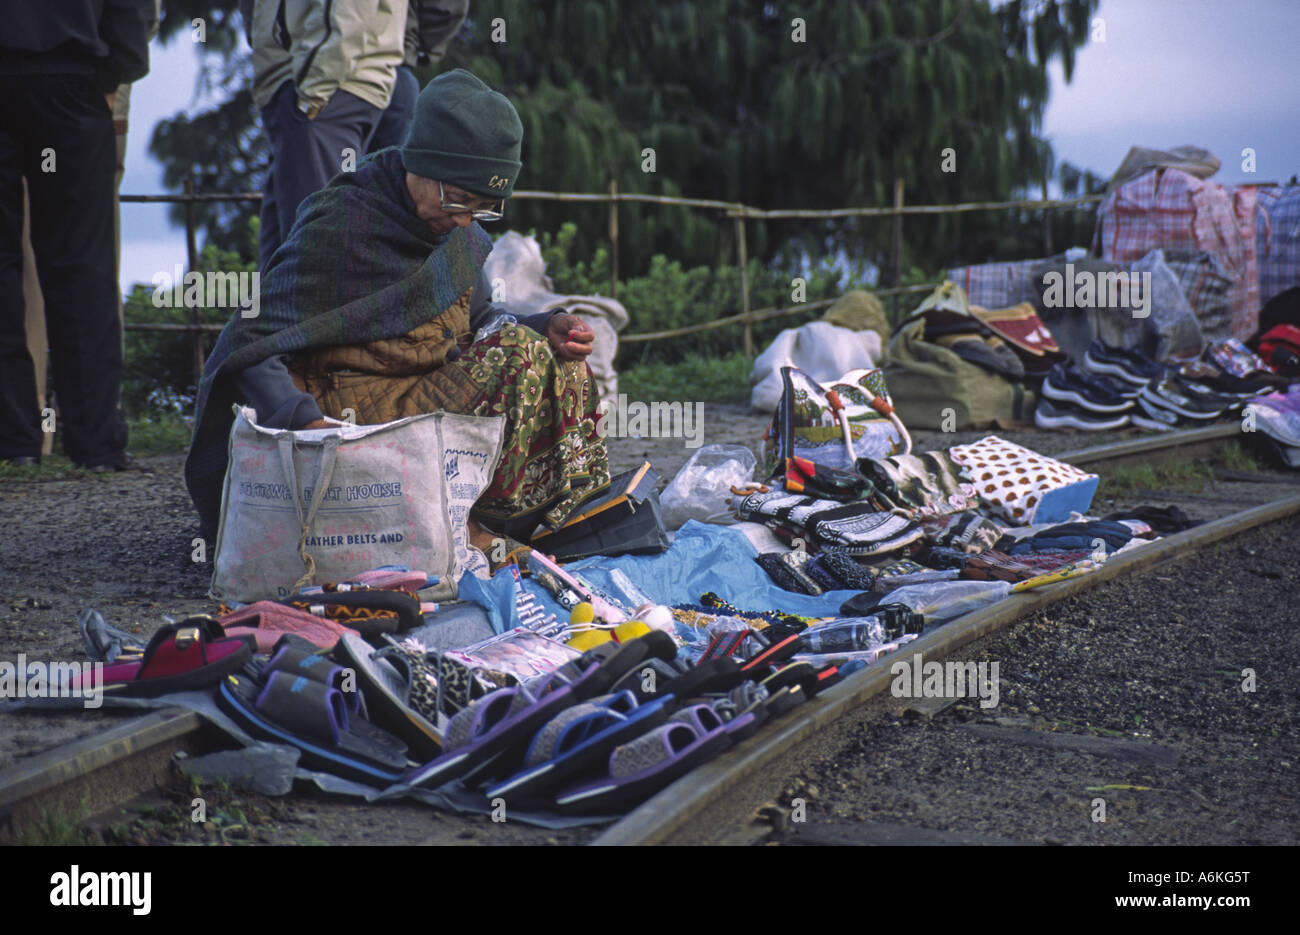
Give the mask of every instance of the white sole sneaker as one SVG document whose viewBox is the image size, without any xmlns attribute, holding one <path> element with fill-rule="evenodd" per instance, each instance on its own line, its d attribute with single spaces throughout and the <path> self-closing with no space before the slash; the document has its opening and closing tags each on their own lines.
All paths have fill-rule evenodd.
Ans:
<svg viewBox="0 0 1300 935">
<path fill-rule="evenodd" d="M 1145 386 L 1149 381 L 1125 370 L 1119 365 L 1097 360 L 1089 352 L 1085 352 L 1084 359 L 1086 369 L 1094 373 L 1113 376 L 1135 387 Z"/>
<path fill-rule="evenodd" d="M 1131 424 L 1136 427 L 1156 431 L 1164 432 L 1173 431 L 1176 426 L 1138 413 L 1134 413 L 1129 416 Z"/>
<path fill-rule="evenodd" d="M 1077 414 L 1068 412 L 1060 412 L 1056 414 L 1045 414 L 1040 407 L 1035 410 L 1034 421 L 1037 427 L 1047 429 L 1073 428 L 1088 431 L 1103 431 L 1121 428 L 1128 424 L 1130 419 L 1129 415 L 1123 415 L 1108 419 L 1087 419 Z"/>
<path fill-rule="evenodd" d="M 1062 402 L 1067 402 L 1092 412 L 1111 414 L 1126 412 L 1132 408 L 1132 402 L 1127 400 L 1118 404 L 1109 404 L 1099 403 L 1087 399 L 1075 391 L 1057 388 L 1046 380 L 1043 385 L 1043 395 L 1052 400 Z"/>
<path fill-rule="evenodd" d="M 1207 412 L 1190 408 L 1184 405 L 1185 401 L 1174 400 L 1157 393 L 1149 386 L 1143 388 L 1138 397 L 1139 401 L 1144 401 L 1152 405 L 1191 419 L 1202 421 L 1211 421 L 1220 417 L 1221 412 Z"/>
</svg>

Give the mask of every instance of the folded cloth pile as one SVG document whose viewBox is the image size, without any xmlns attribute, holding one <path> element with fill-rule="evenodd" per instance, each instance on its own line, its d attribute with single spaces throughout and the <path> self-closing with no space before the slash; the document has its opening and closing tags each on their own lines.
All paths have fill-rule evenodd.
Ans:
<svg viewBox="0 0 1300 935">
<path fill-rule="evenodd" d="M 919 516 L 940 516 L 976 508 L 980 503 L 975 485 L 961 480 L 961 468 L 953 461 L 946 450 L 924 452 L 918 455 L 902 454 L 876 459 L 859 458 L 857 468 L 864 476 L 872 480 L 877 490 L 899 506 L 916 511 Z"/>
<path fill-rule="evenodd" d="M 822 500 L 782 491 L 750 493 L 734 504 L 738 519 L 762 522 L 771 526 L 785 526 L 804 531 L 815 545 L 825 548 L 838 547 L 851 556 L 860 557 L 881 555 L 900 550 L 920 539 L 925 534 L 920 526 L 894 513 L 882 512 L 865 503 L 842 503 L 832 500 Z"/>
<path fill-rule="evenodd" d="M 876 575 L 860 564 L 842 548 L 829 548 L 815 555 L 799 549 L 783 553 L 764 553 L 755 559 L 779 587 L 787 590 L 816 596 L 833 590 L 869 590 L 876 581 Z"/>
<path fill-rule="evenodd" d="M 926 517 L 919 521 L 929 541 L 936 546 L 950 547 L 968 553 L 977 553 L 990 548 L 1001 538 L 1006 528 L 995 520 L 981 513 L 971 510 L 947 515 Z"/>
<path fill-rule="evenodd" d="M 1084 551 L 1090 553 L 1100 548 L 1109 554 L 1120 549 L 1134 538 L 1134 532 L 1129 526 L 1120 521 L 1094 520 L 1086 522 L 1074 522 L 1055 525 L 1032 535 L 1018 540 L 1005 539 L 999 542 L 999 550 L 1013 557 L 1046 553 Z"/>
</svg>

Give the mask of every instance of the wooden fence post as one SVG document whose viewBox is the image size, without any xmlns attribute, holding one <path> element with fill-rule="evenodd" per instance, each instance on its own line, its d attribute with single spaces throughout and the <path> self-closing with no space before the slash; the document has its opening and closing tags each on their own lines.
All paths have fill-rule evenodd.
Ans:
<svg viewBox="0 0 1300 935">
<path fill-rule="evenodd" d="M 1051 210 L 1044 206 L 1043 211 L 1043 230 L 1045 251 L 1045 256 L 1049 257 L 1053 255 L 1051 227 Z M 1042 179 L 1041 189 L 1043 201 L 1048 201 L 1048 181 L 1046 175 Z"/>
<path fill-rule="evenodd" d="M 744 316 L 743 331 L 743 352 L 748 357 L 754 357 L 752 323 L 749 317 L 750 307 L 749 285 L 747 271 L 747 249 L 744 217 L 741 213 L 734 218 L 737 244 L 741 292 L 741 312 Z"/>
<path fill-rule="evenodd" d="M 892 286 L 896 289 L 901 287 L 902 216 L 901 212 L 904 202 L 903 178 L 895 178 L 894 189 L 894 208 L 901 213 L 894 213 L 892 239 Z M 896 325 L 900 319 L 899 306 L 899 293 L 895 292 L 892 298 L 892 311 L 891 324 Z"/>
<path fill-rule="evenodd" d="M 610 197 L 609 212 L 610 265 L 610 282 L 611 298 L 617 298 L 618 278 L 618 203 L 617 198 L 618 190 L 616 180 L 611 179 L 608 188 Z"/>
<path fill-rule="evenodd" d="M 192 178 L 187 178 L 184 183 L 184 192 L 187 197 L 186 206 L 186 235 L 188 266 L 188 271 L 197 271 L 196 222 L 195 216 L 194 185 Z M 199 386 L 204 365 L 203 334 L 199 327 L 201 323 L 199 309 L 196 304 L 190 308 L 191 322 L 195 329 L 192 336 L 192 342 L 195 372 L 195 387 Z"/>
</svg>

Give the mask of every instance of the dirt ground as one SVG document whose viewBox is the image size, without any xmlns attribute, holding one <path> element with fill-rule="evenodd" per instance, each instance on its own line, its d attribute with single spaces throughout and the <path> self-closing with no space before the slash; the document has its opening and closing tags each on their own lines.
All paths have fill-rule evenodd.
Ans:
<svg viewBox="0 0 1300 935">
<path fill-rule="evenodd" d="M 206 593 L 212 564 L 192 561 L 196 523 L 183 481 L 181 456 L 141 458 L 138 469 L 118 475 L 70 474 L 37 479 L 9 478 L 0 483 L 0 523 L 9 532 L 0 539 L 0 659 L 12 659 L 21 651 L 30 659 L 72 660 L 85 658 L 74 623 L 80 609 L 96 606 L 112 625 L 148 635 L 169 615 L 215 610 Z M 180 831 L 165 819 L 170 806 L 188 800 L 183 783 L 162 799 L 143 807 L 157 810 L 136 821 L 120 815 L 108 839 L 159 843 L 199 834 L 218 839 L 309 843 L 578 843 L 591 832 L 545 832 L 512 823 L 493 825 L 484 818 L 441 815 L 419 805 L 370 806 L 321 794 L 296 794 L 290 801 L 231 796 L 225 814 L 260 819 L 197 831 L 191 823 Z M 1213 638 L 1222 626 L 1238 640 L 1259 636 L 1248 628 L 1270 620 L 1298 622 L 1284 613 L 1297 597 L 1290 577 L 1254 579 L 1259 560 L 1244 558 L 1217 581 L 1206 569 L 1174 573 L 1169 587 L 1135 583 L 1141 626 L 1113 625 L 1118 634 L 1138 632 L 1164 639 L 1155 623 L 1169 606 L 1185 623 L 1216 595 L 1236 595 L 1211 606 L 1220 608 L 1192 643 L 1199 659 L 1214 656 L 1219 670 L 1238 665 L 1237 657 Z M 0 766 L 99 731 L 129 715 L 102 712 L 0 714 Z M 681 439 L 610 439 L 611 463 L 616 472 L 650 459 L 666 483 L 691 454 Z M 747 444 L 757 452 L 770 417 L 739 407 L 709 406 L 705 408 L 707 442 Z M 1283 477 L 1273 484 L 1219 485 L 1200 494 L 1206 519 L 1295 490 Z M 1025 691 L 1041 711 L 1104 724 L 1126 693 L 1097 692 L 1097 714 L 1082 714 L 1050 694 Z M 1096 434 L 1023 432 L 1002 434 L 1045 453 L 1081 448 L 1109 440 Z M 1149 643 L 1117 645 L 1117 659 L 1091 645 L 1079 659 L 1095 660 L 1096 672 L 1121 665 Z M 1133 711 L 1149 723 L 1189 731 L 1195 720 L 1154 704 Z M 917 433 L 916 448 L 944 447 L 981 437 L 984 432 L 945 435 Z M 1286 560 L 1287 538 L 1274 538 L 1259 552 L 1280 568 L 1294 563 L 1294 547 Z M 1293 692 L 1290 709 L 1266 710 L 1287 736 L 1296 737 Z M 1254 730 L 1225 719 L 1224 752 Z M 908 765 L 912 753 L 902 747 L 885 762 L 902 771 L 930 768 Z M 1252 583 L 1276 593 L 1261 619 Z M 1037 649 L 1050 656 L 1055 631 L 1044 623 Z M 826 791 L 858 774 L 840 771 L 821 782 Z M 880 749 L 889 728 L 859 744 L 862 751 Z M 1029 833 L 1002 823 L 1002 833 Z M 1087 612 L 1100 621 L 1105 608 Z M 1021 704 L 1008 693 L 1004 705 Z M 856 767 L 874 775 L 865 760 Z M 1071 635 L 1083 625 L 1061 630 Z"/>
</svg>

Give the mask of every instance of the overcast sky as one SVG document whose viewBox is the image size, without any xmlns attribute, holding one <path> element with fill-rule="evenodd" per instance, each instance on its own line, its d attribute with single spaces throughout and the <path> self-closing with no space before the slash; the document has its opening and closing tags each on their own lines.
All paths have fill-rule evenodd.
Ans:
<svg viewBox="0 0 1300 935">
<path fill-rule="evenodd" d="M 1188 142 L 1211 150 L 1224 164 L 1215 180 L 1230 183 L 1285 181 L 1300 170 L 1300 0 L 1102 0 L 1098 14 L 1104 25 L 1105 42 L 1091 42 L 1078 53 L 1072 82 L 1066 85 L 1059 63 L 1051 66 L 1052 94 L 1044 117 L 1043 134 L 1053 145 L 1058 158 L 1109 177 L 1132 144 L 1164 149 Z M 162 193 L 161 168 L 145 151 L 156 121 L 195 107 L 196 52 L 184 33 L 167 45 L 151 47 L 151 73 L 133 88 L 124 193 Z M 184 230 L 169 227 L 164 205 L 123 205 L 123 289 L 185 260 Z M 1255 149 L 1256 173 L 1242 172 L 1242 149 Z"/>
</svg>

